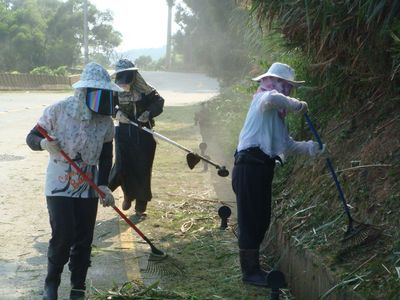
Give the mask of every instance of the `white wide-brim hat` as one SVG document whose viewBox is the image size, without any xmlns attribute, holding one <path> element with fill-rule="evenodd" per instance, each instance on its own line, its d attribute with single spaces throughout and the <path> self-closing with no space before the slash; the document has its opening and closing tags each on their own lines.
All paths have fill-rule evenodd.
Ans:
<svg viewBox="0 0 400 300">
<path fill-rule="evenodd" d="M 100 65 L 96 63 L 88 63 L 85 67 L 80 77 L 80 80 L 72 85 L 73 89 L 84 88 L 92 88 L 99 89 L 110 90 L 122 93 L 123 89 L 113 82 L 111 80 L 110 76 L 106 70 Z"/>
<path fill-rule="evenodd" d="M 296 81 L 295 78 L 295 73 L 293 69 L 289 65 L 277 62 L 274 62 L 266 72 L 252 79 L 254 81 L 260 81 L 262 78 L 267 77 L 273 77 L 282 79 L 297 87 L 305 83 L 305 81 Z"/>
</svg>

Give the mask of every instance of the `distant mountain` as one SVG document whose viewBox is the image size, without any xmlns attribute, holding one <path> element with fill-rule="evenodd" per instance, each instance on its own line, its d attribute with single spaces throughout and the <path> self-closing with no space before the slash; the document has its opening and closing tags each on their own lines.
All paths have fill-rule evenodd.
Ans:
<svg viewBox="0 0 400 300">
<path fill-rule="evenodd" d="M 119 53 L 119 57 L 127 58 L 133 61 L 137 59 L 138 57 L 143 56 L 150 56 L 154 62 L 165 56 L 166 50 L 166 46 L 162 46 L 164 47 L 156 48 L 152 48 L 134 49 Z"/>
</svg>

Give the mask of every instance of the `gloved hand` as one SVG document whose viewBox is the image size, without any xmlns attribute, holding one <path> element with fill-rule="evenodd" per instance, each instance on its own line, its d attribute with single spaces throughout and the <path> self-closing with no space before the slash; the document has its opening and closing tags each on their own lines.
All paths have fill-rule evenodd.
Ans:
<svg viewBox="0 0 400 300">
<path fill-rule="evenodd" d="M 120 110 L 118 110 L 116 114 L 116 118 L 119 122 L 124 123 L 130 123 L 130 119 Z"/>
<path fill-rule="evenodd" d="M 149 122 L 150 112 L 151 111 L 145 111 L 139 116 L 138 121 L 144 123 L 145 123 Z"/>
<path fill-rule="evenodd" d="M 60 144 L 58 140 L 56 139 L 55 139 L 52 141 L 50 141 L 44 138 L 40 142 L 40 146 L 43 150 L 47 150 L 50 154 L 56 154 L 60 152 L 61 150 Z"/>
<path fill-rule="evenodd" d="M 326 144 L 322 144 L 322 150 L 320 147 L 319 143 L 315 142 L 311 150 L 311 154 L 314 158 L 315 157 L 323 158 L 328 156 L 328 152 Z"/>
<path fill-rule="evenodd" d="M 285 160 L 285 156 L 283 153 L 281 154 L 277 157 L 275 157 L 275 167 L 283 167 L 284 164 L 286 159 Z"/>
<path fill-rule="evenodd" d="M 326 157 L 328 154 L 328 152 L 326 144 L 324 144 L 323 143 L 322 148 L 322 150 L 319 145 L 318 147 L 318 151 L 317 149 L 316 155 L 319 157 Z"/>
<path fill-rule="evenodd" d="M 301 113 L 309 112 L 308 111 L 308 104 L 304 101 L 300 101 L 299 105 L 296 111 L 296 112 Z"/>
<path fill-rule="evenodd" d="M 111 190 L 106 186 L 104 185 L 100 185 L 99 188 L 105 195 L 103 199 L 99 194 L 100 198 L 100 203 L 104 206 L 102 207 L 113 206 L 115 205 L 115 200 Z"/>
</svg>

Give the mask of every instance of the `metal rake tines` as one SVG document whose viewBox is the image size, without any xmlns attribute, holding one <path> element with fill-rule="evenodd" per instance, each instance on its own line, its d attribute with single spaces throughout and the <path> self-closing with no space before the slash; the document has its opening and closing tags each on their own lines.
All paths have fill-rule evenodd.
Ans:
<svg viewBox="0 0 400 300">
<path fill-rule="evenodd" d="M 165 257 L 160 257 L 150 256 L 148 262 L 147 266 L 144 272 L 154 275 L 169 276 L 175 276 L 184 274 L 185 272 L 183 263 L 169 256 Z"/>
<path fill-rule="evenodd" d="M 360 223 L 357 222 L 357 225 L 347 232 L 342 240 L 342 244 L 345 248 L 357 246 L 366 244 L 375 241 L 379 237 L 382 232 L 382 229 L 376 226 L 368 224 Z"/>
</svg>

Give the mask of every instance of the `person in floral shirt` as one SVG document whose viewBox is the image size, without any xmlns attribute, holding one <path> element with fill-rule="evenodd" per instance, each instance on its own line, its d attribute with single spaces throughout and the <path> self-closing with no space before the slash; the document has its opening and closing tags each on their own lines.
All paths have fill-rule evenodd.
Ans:
<svg viewBox="0 0 400 300">
<path fill-rule="evenodd" d="M 89 63 L 85 67 L 78 82 L 72 85 L 75 90 L 74 95 L 47 107 L 37 122 L 54 140 L 49 142 L 35 127 L 29 133 L 26 140 L 29 147 L 35 151 L 47 150 L 49 154 L 49 160 L 46 173 L 45 192 L 52 233 L 48 248 L 48 254 L 47 275 L 45 281 L 43 299 L 57 299 L 58 290 L 64 265 L 69 261 L 69 268 L 71 272 L 71 299 L 85 299 L 85 284 L 87 272 L 90 265 L 90 257 L 99 197 L 92 187 L 72 167 L 60 153 L 61 149 L 94 181 L 105 194 L 100 200 L 103 206 L 114 206 L 114 199 L 112 193 L 107 186 L 109 173 L 112 165 L 114 128 L 111 116 L 114 111 L 113 93 L 123 90 L 113 83 L 107 71 L 97 63 Z"/>
</svg>

